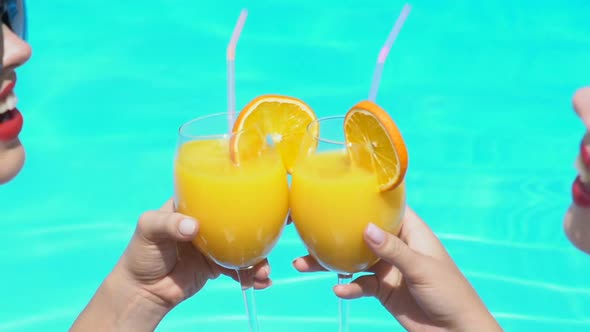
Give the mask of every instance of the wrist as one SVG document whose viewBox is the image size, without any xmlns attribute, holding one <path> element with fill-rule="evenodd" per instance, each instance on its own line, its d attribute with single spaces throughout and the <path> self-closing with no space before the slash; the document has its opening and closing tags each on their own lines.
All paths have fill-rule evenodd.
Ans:
<svg viewBox="0 0 590 332">
<path fill-rule="evenodd" d="M 88 305 L 76 321 L 71 331 L 103 330 L 114 331 L 154 331 L 158 324 L 171 309 L 155 300 L 151 294 L 141 288 L 116 268 L 114 269 L 104 281 L 99 288 Z"/>
<path fill-rule="evenodd" d="M 155 299 L 153 295 L 140 287 L 122 273 L 116 269 L 105 279 L 105 294 L 110 297 L 110 305 L 118 309 L 114 321 L 121 330 L 128 331 L 134 330 L 135 331 L 153 331 L 159 323 L 171 309 Z"/>
</svg>

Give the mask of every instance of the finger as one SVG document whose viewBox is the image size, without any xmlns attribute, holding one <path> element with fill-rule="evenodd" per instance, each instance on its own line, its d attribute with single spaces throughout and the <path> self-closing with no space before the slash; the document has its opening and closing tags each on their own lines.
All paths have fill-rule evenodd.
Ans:
<svg viewBox="0 0 590 332">
<path fill-rule="evenodd" d="M 270 276 L 271 269 L 267 259 L 265 259 L 265 260 L 259 263 L 254 267 L 255 271 L 254 278 L 255 282 L 257 280 L 261 281 L 268 280 Z"/>
<path fill-rule="evenodd" d="M 139 220 L 136 231 L 142 239 L 149 243 L 156 243 L 169 240 L 172 240 L 185 242 L 192 240 L 198 231 L 198 223 L 193 219 L 178 213 L 174 213 L 158 211 L 150 211 L 143 214 Z"/>
<path fill-rule="evenodd" d="M 397 268 L 393 266 L 385 260 L 381 259 L 367 270 L 366 272 L 369 272 L 377 274 L 379 276 L 383 276 L 390 272 L 393 269 L 397 271 Z"/>
<path fill-rule="evenodd" d="M 271 279 L 267 279 L 263 281 L 254 280 L 254 289 L 258 290 L 262 290 L 270 287 L 271 285 L 272 287 L 272 281 Z"/>
<path fill-rule="evenodd" d="M 257 278 L 255 277 L 253 281 L 253 285 L 255 289 L 264 289 L 270 287 L 272 284 L 272 280 L 269 278 Z M 235 270 L 226 269 L 222 267 L 219 271 L 220 273 L 229 277 L 235 281 L 239 283 L 240 281 L 237 274 Z"/>
<path fill-rule="evenodd" d="M 364 233 L 365 241 L 371 250 L 379 257 L 399 269 L 401 273 L 411 279 L 420 277 L 422 263 L 421 262 L 426 257 L 410 249 L 402 240 L 395 236 L 384 231 L 370 222 Z"/>
<path fill-rule="evenodd" d="M 406 233 L 419 233 L 423 236 L 430 238 L 436 238 L 433 232 L 430 228 L 418 215 L 414 210 L 407 206 L 404 212 L 402 223 L 402 230 L 400 233 L 400 237 L 403 237 L 405 235 L 403 231 Z"/>
<path fill-rule="evenodd" d="M 307 255 L 296 259 L 293 261 L 293 265 L 297 271 L 302 272 L 313 272 L 326 271 L 326 269 L 321 266 L 311 255 Z"/>
<path fill-rule="evenodd" d="M 265 260 L 254 267 L 254 273 L 253 278 L 255 283 L 260 282 L 264 283 L 270 280 L 270 266 L 265 258 Z M 229 277 L 238 282 L 240 282 L 236 270 L 226 268 L 219 266 L 217 268 L 219 272 Z"/>
<path fill-rule="evenodd" d="M 174 204 L 174 200 L 172 198 L 170 199 L 160 207 L 159 211 L 166 212 L 175 212 Z"/>
<path fill-rule="evenodd" d="M 248 285 L 253 285 L 254 289 L 264 289 L 270 287 L 272 284 L 272 280 L 268 277 L 264 277 L 256 276 L 256 274 L 252 280 L 252 276 L 251 276 L 244 282 Z M 224 269 L 220 272 L 225 275 L 226 275 L 235 281 L 239 283 L 241 282 L 236 271 L 234 270 Z"/>
<path fill-rule="evenodd" d="M 338 285 L 333 288 L 335 294 L 339 297 L 345 299 L 356 299 L 362 297 L 376 296 L 379 286 L 379 281 L 375 275 L 366 275 L 355 279 L 354 281 L 349 284 L 343 285 Z"/>
<path fill-rule="evenodd" d="M 227 276 L 234 280 L 234 281 L 239 282 L 239 279 L 236 271 L 231 269 L 227 269 L 222 267 L 218 267 L 218 271 L 222 274 Z"/>
<path fill-rule="evenodd" d="M 405 211 L 399 237 L 403 241 L 416 252 L 424 255 L 447 261 L 452 260 L 441 242 L 428 225 L 408 206 Z"/>
</svg>

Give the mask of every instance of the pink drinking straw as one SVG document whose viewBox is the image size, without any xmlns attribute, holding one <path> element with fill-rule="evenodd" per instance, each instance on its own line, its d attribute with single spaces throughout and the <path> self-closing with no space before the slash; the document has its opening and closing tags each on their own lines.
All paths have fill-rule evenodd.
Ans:
<svg viewBox="0 0 590 332">
<path fill-rule="evenodd" d="M 389 53 L 405 21 L 411 10 L 411 6 L 409 4 L 405 4 L 391 31 L 390 32 L 386 41 L 383 47 L 380 51 L 374 72 L 373 78 L 369 94 L 369 100 L 375 102 L 377 95 L 378 91 L 384 64 Z"/>
<path fill-rule="evenodd" d="M 236 100 L 235 91 L 235 50 L 247 17 L 248 13 L 247 9 L 242 9 L 242 10 L 235 26 L 229 43 L 227 49 L 227 89 L 228 111 L 228 121 L 229 131 L 231 132 L 234 124 L 236 111 L 235 108 L 235 98 Z"/>
</svg>

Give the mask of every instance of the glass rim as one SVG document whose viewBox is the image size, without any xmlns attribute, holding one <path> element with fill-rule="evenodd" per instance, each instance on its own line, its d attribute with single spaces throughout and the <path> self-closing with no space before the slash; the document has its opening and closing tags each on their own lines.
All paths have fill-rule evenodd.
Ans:
<svg viewBox="0 0 590 332">
<path fill-rule="evenodd" d="M 195 124 L 207 119 L 220 117 L 222 116 L 226 119 L 228 118 L 229 112 L 219 112 L 205 115 L 197 117 L 187 121 L 180 125 L 177 131 L 179 138 L 190 139 L 197 139 L 202 140 L 207 139 L 211 139 L 228 138 L 237 134 L 247 131 L 256 129 L 243 129 L 239 131 L 235 132 L 231 132 L 230 130 L 222 131 L 218 134 L 200 134 L 194 135 L 183 132 L 186 131 L 188 127 Z"/>
<path fill-rule="evenodd" d="M 321 133 L 321 125 L 322 121 L 341 119 L 343 121 L 345 117 L 344 115 L 332 115 L 334 116 L 329 116 L 318 118 L 309 123 L 306 129 L 306 133 L 318 142 L 322 142 L 327 144 L 338 145 L 346 146 L 347 145 L 346 141 L 333 140 L 324 138 L 322 138 Z M 311 126 L 315 123 L 320 124 L 319 129 L 317 135 L 310 132 Z"/>
</svg>

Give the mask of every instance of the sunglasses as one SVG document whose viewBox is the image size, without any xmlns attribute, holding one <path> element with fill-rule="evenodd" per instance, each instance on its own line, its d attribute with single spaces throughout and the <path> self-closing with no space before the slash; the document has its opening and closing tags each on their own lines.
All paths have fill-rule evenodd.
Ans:
<svg viewBox="0 0 590 332">
<path fill-rule="evenodd" d="M 27 26 L 26 15 L 25 0 L 0 0 L 0 10 L 2 21 L 2 23 L 7 25 L 14 33 L 22 39 L 26 41 L 27 33 Z"/>
</svg>

